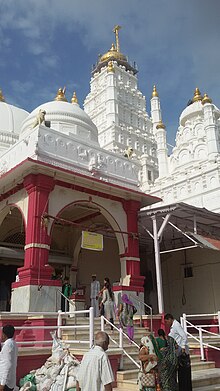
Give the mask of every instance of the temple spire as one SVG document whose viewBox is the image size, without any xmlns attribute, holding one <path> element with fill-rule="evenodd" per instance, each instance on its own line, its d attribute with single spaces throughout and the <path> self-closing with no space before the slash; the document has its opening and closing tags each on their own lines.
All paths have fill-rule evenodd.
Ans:
<svg viewBox="0 0 220 391">
<path fill-rule="evenodd" d="M 71 101 L 72 104 L 78 104 L 78 100 L 76 94 L 76 92 L 74 91 Z"/>
<path fill-rule="evenodd" d="M 152 98 L 157 97 L 159 97 L 159 95 L 156 88 L 156 85 L 153 86 Z"/>
<path fill-rule="evenodd" d="M 116 25 L 113 30 L 114 34 L 115 32 L 116 47 L 117 52 L 120 52 L 119 35 L 119 31 L 121 28 L 121 26 L 117 25 Z"/>
<path fill-rule="evenodd" d="M 0 90 L 0 100 L 1 102 L 5 102 L 5 99 L 1 89 Z"/>
<path fill-rule="evenodd" d="M 200 91 L 198 87 L 196 87 L 194 94 L 194 96 L 192 100 L 193 104 L 195 102 L 202 101 L 203 98 Z"/>
<path fill-rule="evenodd" d="M 59 88 L 57 92 L 57 94 L 54 100 L 59 101 L 63 101 L 67 102 L 67 100 L 65 96 L 66 87 L 62 88 Z"/>
</svg>

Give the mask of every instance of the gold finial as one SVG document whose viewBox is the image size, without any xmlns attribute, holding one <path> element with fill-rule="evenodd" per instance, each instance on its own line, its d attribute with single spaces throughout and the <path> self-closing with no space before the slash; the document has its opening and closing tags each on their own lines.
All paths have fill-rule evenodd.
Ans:
<svg viewBox="0 0 220 391">
<path fill-rule="evenodd" d="M 107 72 L 110 73 L 111 72 L 115 73 L 115 71 L 113 61 L 109 61 L 108 64 Z"/>
<path fill-rule="evenodd" d="M 119 31 L 121 28 L 121 26 L 117 25 L 116 25 L 113 30 L 114 34 L 115 32 L 116 46 L 116 51 L 119 52 L 120 52 L 119 36 Z"/>
<path fill-rule="evenodd" d="M 157 97 L 159 97 L 156 87 L 156 85 L 153 86 L 152 98 Z"/>
<path fill-rule="evenodd" d="M 112 45 L 110 49 L 110 51 L 115 51 L 116 49 L 114 43 L 112 43 Z"/>
<path fill-rule="evenodd" d="M 1 88 L 0 90 L 0 101 L 5 102 L 5 98 L 4 98 Z"/>
<path fill-rule="evenodd" d="M 78 104 L 78 100 L 76 94 L 76 92 L 74 91 L 71 101 L 72 104 Z"/>
<path fill-rule="evenodd" d="M 192 100 L 193 103 L 198 101 L 202 101 L 202 99 L 203 99 L 199 89 L 198 86 L 195 90 L 193 99 Z"/>
<path fill-rule="evenodd" d="M 54 100 L 59 101 L 63 101 L 67 102 L 67 100 L 65 96 L 66 87 L 62 88 L 64 89 L 60 88 L 58 89 L 57 94 Z"/>
<path fill-rule="evenodd" d="M 159 128 L 165 129 L 166 128 L 161 119 L 157 125 L 156 124 L 156 129 L 161 129 Z"/>
<path fill-rule="evenodd" d="M 209 97 L 207 93 L 205 93 L 203 99 L 202 98 L 202 103 L 203 105 L 207 103 L 212 103 L 212 99 Z"/>
</svg>

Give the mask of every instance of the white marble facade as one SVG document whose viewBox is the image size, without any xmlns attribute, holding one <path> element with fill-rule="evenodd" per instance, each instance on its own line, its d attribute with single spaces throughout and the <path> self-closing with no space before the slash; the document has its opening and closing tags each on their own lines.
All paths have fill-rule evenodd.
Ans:
<svg viewBox="0 0 220 391">
<path fill-rule="evenodd" d="M 204 207 L 216 212 L 220 211 L 219 197 L 220 193 L 220 139 L 219 135 L 220 129 L 220 111 L 206 94 L 202 95 L 197 87 L 190 103 L 184 110 L 180 117 L 176 137 L 176 143 L 169 157 L 168 154 L 166 129 L 163 123 L 158 92 L 154 85 L 151 101 L 151 117 L 147 114 L 145 97 L 139 90 L 137 85 L 138 81 L 136 69 L 131 67 L 129 63 L 117 57 L 117 53 L 111 56 L 111 48 L 110 51 L 101 57 L 95 67 L 90 83 L 91 89 L 85 100 L 84 105 L 85 110 L 97 126 L 99 141 L 102 148 L 123 154 L 128 146 L 133 147 L 133 153 L 130 159 L 139 165 L 139 172 L 140 188 L 145 192 L 162 198 L 161 205 L 181 201 L 200 207 Z"/>
<path fill-rule="evenodd" d="M 16 108 L 6 103 L 0 91 L 0 152 L 1 156 L 0 174 L 4 173 L 25 158 L 30 157 L 48 162 L 52 160 L 54 164 L 62 165 L 65 169 L 72 167 L 80 172 L 86 173 L 99 179 L 139 189 L 145 192 L 162 198 L 164 204 L 182 201 L 217 212 L 220 211 L 219 201 L 220 191 L 220 118 L 220 111 L 206 94 L 203 97 L 197 88 L 190 104 L 185 108 L 180 116 L 175 145 L 169 157 L 166 136 L 166 129 L 163 123 L 158 92 L 154 86 L 151 101 L 151 116 L 147 113 L 145 97 L 138 88 L 137 66 L 128 62 L 127 57 L 120 52 L 116 45 L 100 58 L 93 70 L 90 85 L 90 91 L 84 102 L 84 111 L 73 98 L 72 104 L 67 102 L 65 97 L 56 97 L 55 101 L 42 104 L 29 115 L 25 110 Z M 32 129 L 32 124 L 40 108 L 45 110 L 48 127 L 43 124 L 38 128 Z M 124 157 L 128 148 L 133 148 L 130 158 Z"/>
</svg>

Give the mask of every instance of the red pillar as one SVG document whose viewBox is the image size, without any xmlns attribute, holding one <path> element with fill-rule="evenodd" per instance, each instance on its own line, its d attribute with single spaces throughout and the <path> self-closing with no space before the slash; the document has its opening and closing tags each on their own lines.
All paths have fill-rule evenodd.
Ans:
<svg viewBox="0 0 220 391">
<path fill-rule="evenodd" d="M 42 215 L 48 212 L 48 208 L 49 196 L 54 187 L 54 179 L 48 176 L 41 174 L 34 175 L 33 173 L 24 178 L 24 186 L 28 194 L 28 208 L 26 232 L 25 255 L 23 268 L 19 268 L 19 282 L 13 284 L 13 287 L 17 287 L 27 285 L 57 285 L 57 281 L 51 280 L 52 268 L 48 265 L 48 261 L 50 245 L 50 238 L 47 232 L 47 227 L 42 220 Z"/>
<path fill-rule="evenodd" d="M 129 232 L 128 237 L 128 245 L 127 250 L 125 254 L 121 255 L 122 259 L 126 257 L 126 269 L 127 275 L 130 275 L 130 286 L 135 289 L 143 290 L 144 277 L 140 275 L 140 266 L 139 249 L 138 226 L 138 212 L 140 209 L 140 202 L 133 200 L 126 200 L 123 204 L 124 209 L 127 215 L 127 231 Z"/>
</svg>

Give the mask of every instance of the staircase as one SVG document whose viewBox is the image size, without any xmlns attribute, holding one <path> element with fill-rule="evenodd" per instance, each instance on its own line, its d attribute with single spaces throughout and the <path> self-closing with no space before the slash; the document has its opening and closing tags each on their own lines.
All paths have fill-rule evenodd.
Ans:
<svg viewBox="0 0 220 391">
<path fill-rule="evenodd" d="M 196 391 L 220 391 L 220 368 L 215 368 L 215 361 L 201 362 L 199 355 L 191 355 L 193 390 Z M 117 388 L 114 390 L 121 391 L 125 390 L 130 391 L 138 391 L 137 381 L 138 369 L 127 356 L 124 355 L 123 362 L 123 370 L 118 370 L 117 375 Z M 68 345 L 68 341 L 75 340 L 88 340 L 88 329 L 78 329 L 76 330 L 63 330 L 62 334 L 62 338 Z M 125 336 L 123 339 L 124 349 L 138 364 L 138 350 L 134 345 L 130 345 Z M 70 343 L 70 349 L 73 354 L 85 353 L 89 348 L 89 343 L 86 344 Z M 105 330 L 110 335 L 110 341 L 109 350 L 118 350 L 118 345 L 114 344 L 111 339 L 113 339 L 119 344 L 119 334 L 116 330 L 112 335 L 108 325 Z M 139 345 L 142 337 L 149 334 L 149 331 L 145 328 L 136 326 L 135 329 L 134 340 Z M 88 318 L 76 317 L 74 318 L 66 318 L 66 325 L 83 325 L 88 324 Z M 94 324 L 95 333 L 101 329 L 100 318 L 96 318 Z M 189 342 L 192 344 L 192 348 L 199 347 L 193 340 Z M 114 323 L 118 328 L 118 322 Z M 216 339 L 215 344 L 220 343 Z"/>
</svg>

